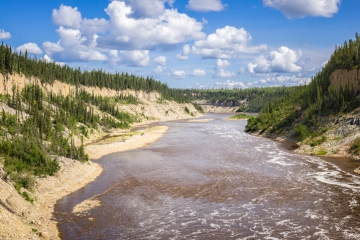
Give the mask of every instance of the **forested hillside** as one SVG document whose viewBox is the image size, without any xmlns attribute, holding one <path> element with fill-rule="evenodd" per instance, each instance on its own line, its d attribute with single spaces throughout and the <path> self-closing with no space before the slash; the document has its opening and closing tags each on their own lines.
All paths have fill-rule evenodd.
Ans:
<svg viewBox="0 0 360 240">
<path fill-rule="evenodd" d="M 286 97 L 299 87 L 286 87 L 281 87 L 254 88 L 244 89 L 189 89 L 183 90 L 184 94 L 192 100 L 194 101 L 199 100 L 206 100 L 210 104 L 215 104 L 221 102 L 232 102 L 233 106 L 238 106 L 238 112 L 259 112 L 263 106 L 280 98 Z"/>
<path fill-rule="evenodd" d="M 323 67 L 321 71 L 315 75 L 309 85 L 297 88 L 289 97 L 283 98 L 268 104 L 261 110 L 258 117 L 250 120 L 246 128 L 247 132 L 259 132 L 269 134 L 282 135 L 287 134 L 293 139 L 303 141 L 307 139 L 313 146 L 326 141 L 325 135 L 320 139 L 316 139 L 327 131 L 327 124 L 332 117 L 341 116 L 351 113 L 356 109 L 360 107 L 360 97 L 359 93 L 360 79 L 359 73 L 360 65 L 360 39 L 357 33 L 354 40 L 345 41 L 343 45 L 336 47 L 327 64 Z"/>
<path fill-rule="evenodd" d="M 130 89 L 138 91 L 153 92 L 159 92 L 163 98 L 167 100 L 172 100 L 178 102 L 190 102 L 187 98 L 176 89 L 171 89 L 165 84 L 150 77 L 145 78 L 140 76 L 130 75 L 127 73 L 107 73 L 101 70 L 83 71 L 79 68 L 77 69 L 73 69 L 66 65 L 62 65 L 52 62 L 46 62 L 45 60 L 29 57 L 27 52 L 23 53 L 14 52 L 12 48 L 2 43 L 0 47 L 0 73 L 5 74 L 23 74 L 28 77 L 35 77 L 40 79 L 42 83 L 49 83 L 51 84 L 56 80 L 74 85 L 93 86 L 101 88 L 107 88 L 115 90 L 119 90 Z"/>
<path fill-rule="evenodd" d="M 84 139 L 90 141 L 90 136 L 97 134 L 105 134 L 112 129 L 129 129 L 133 123 L 159 119 L 158 116 L 168 119 L 190 117 L 199 115 L 196 109 L 201 110 L 198 106 L 189 104 L 190 100 L 179 91 L 151 78 L 145 78 L 123 73 L 110 74 L 100 70 L 88 72 L 60 65 L 29 57 L 25 51 L 25 54 L 13 52 L 12 48 L 1 44 L 0 49 L 0 77 L 1 81 L 0 108 L 0 170 L 4 169 L 8 179 L 14 182 L 19 193 L 21 188 L 30 189 L 34 186 L 35 176 L 41 177 L 55 174 L 60 168 L 57 158 L 61 156 L 86 162 L 88 158 L 84 150 Z M 62 92 L 51 85 L 61 85 L 67 92 Z M 27 192 L 21 191 L 25 198 L 32 201 Z M 102 88 L 106 93 L 94 95 L 94 89 L 99 93 Z M 111 91 L 112 95 L 108 95 Z"/>
</svg>

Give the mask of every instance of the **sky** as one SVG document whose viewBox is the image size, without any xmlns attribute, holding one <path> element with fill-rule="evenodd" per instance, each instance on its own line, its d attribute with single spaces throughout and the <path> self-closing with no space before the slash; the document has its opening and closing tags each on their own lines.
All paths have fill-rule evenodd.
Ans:
<svg viewBox="0 0 360 240">
<path fill-rule="evenodd" d="M 17 52 L 26 51 L 40 59 L 66 65 L 84 70 L 101 69 L 108 72 L 126 72 L 146 77 L 151 76 L 175 88 L 238 88 L 303 85 L 311 81 L 311 79 L 326 63 L 336 46 L 343 44 L 345 40 L 353 39 L 356 32 L 360 32 L 360 1 L 356 0 L 128 0 L 107 0 L 53 0 L 49 1 L 29 0 L 2 0 L 0 4 L 0 40 L 9 45 Z"/>
</svg>

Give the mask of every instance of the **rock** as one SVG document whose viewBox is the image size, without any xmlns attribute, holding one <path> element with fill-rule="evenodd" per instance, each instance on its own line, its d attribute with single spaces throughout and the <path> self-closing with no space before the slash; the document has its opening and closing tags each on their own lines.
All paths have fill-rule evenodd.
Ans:
<svg viewBox="0 0 360 240">
<path fill-rule="evenodd" d="M 46 232 L 41 232 L 40 235 L 41 237 L 46 238 L 48 237 L 48 233 Z"/>
<path fill-rule="evenodd" d="M 356 169 L 355 168 L 354 173 L 359 174 L 360 174 L 360 167 Z"/>
</svg>

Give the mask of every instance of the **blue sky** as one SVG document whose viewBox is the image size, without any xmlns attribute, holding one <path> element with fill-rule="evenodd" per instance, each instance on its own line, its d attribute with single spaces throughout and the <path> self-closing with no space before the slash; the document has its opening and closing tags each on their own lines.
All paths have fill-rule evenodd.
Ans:
<svg viewBox="0 0 360 240">
<path fill-rule="evenodd" d="M 354 0 L 226 0 L 127 0 L 115 1 L 55 0 L 49 1 L 25 0 L 9 1 L 0 1 L 0 40 L 13 47 L 15 51 L 26 50 L 39 58 L 88 70 L 100 68 L 110 72 L 130 72 L 138 75 L 151 76 L 166 83 L 171 87 L 208 87 L 236 87 L 247 88 L 256 86 L 297 85 L 309 82 L 311 78 L 329 58 L 336 44 L 341 44 L 347 39 L 353 38 L 359 30 L 360 18 L 358 12 L 360 1 Z"/>
</svg>

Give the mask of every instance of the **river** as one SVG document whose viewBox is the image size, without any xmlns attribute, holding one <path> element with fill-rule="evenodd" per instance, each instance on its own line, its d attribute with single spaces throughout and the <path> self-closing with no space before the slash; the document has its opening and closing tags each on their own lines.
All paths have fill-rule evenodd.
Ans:
<svg viewBox="0 0 360 240">
<path fill-rule="evenodd" d="M 357 162 L 347 159 L 327 160 L 312 156 L 297 155 L 283 144 L 267 139 L 250 135 L 243 131 L 247 121 L 226 121 L 227 114 L 207 114 L 204 118 L 213 118 L 211 122 L 200 122 L 176 121 L 157 124 L 170 126 L 168 132 L 158 141 L 148 147 L 125 152 L 110 154 L 96 161 L 104 167 L 103 174 L 84 188 L 65 197 L 59 201 L 55 209 L 55 215 L 63 239 L 360 239 L 360 178 L 347 170 L 360 166 Z M 80 216 L 71 213 L 74 206 L 91 197 L 100 201 L 101 205 Z"/>
</svg>

